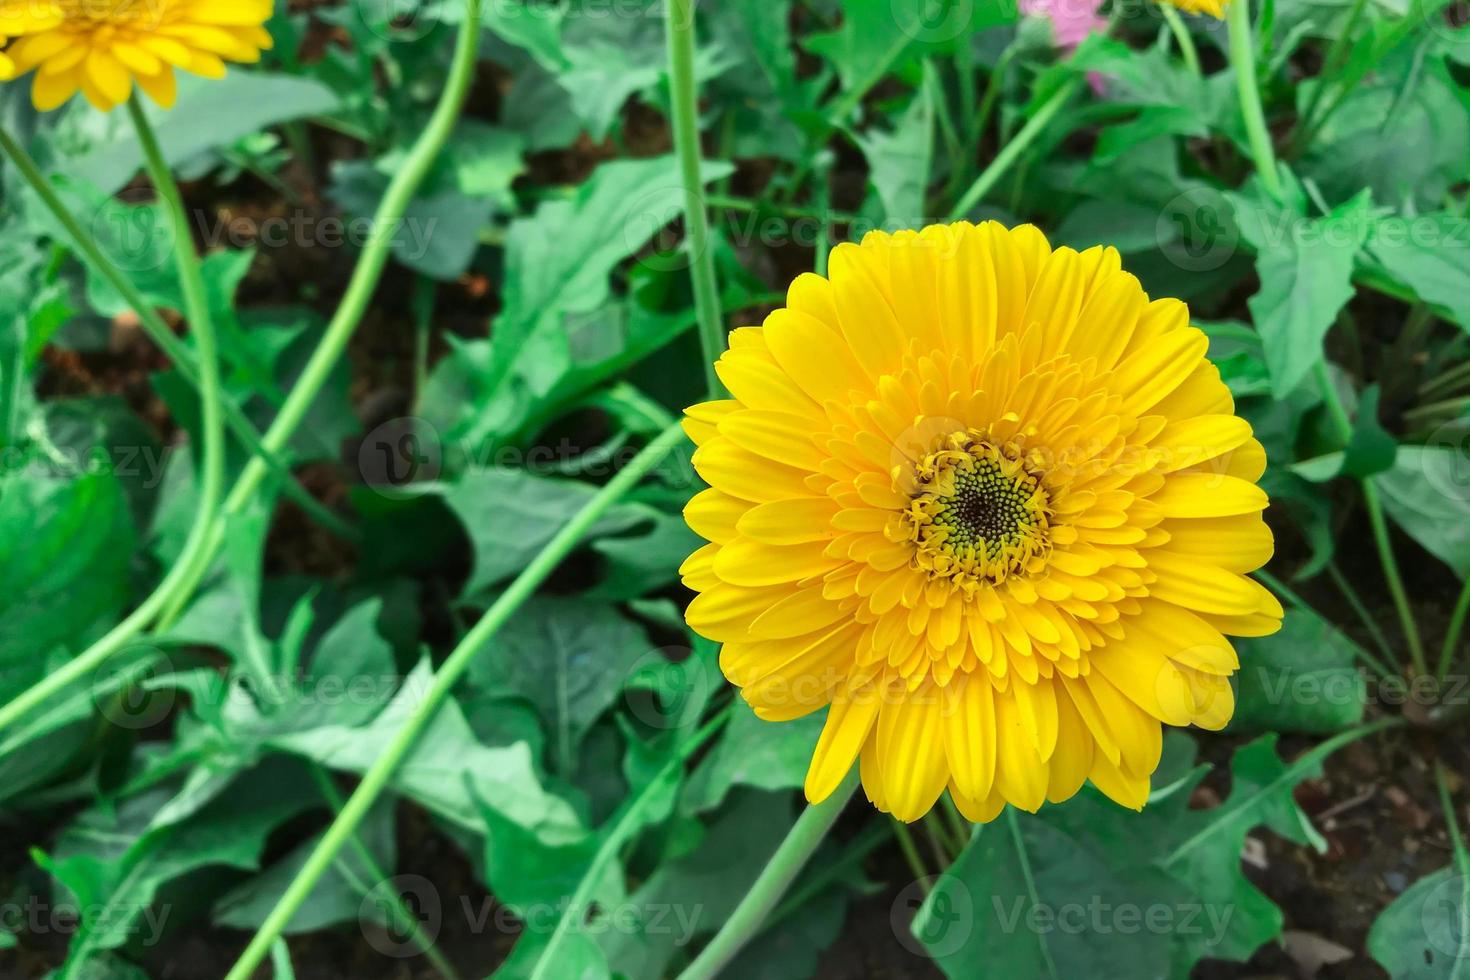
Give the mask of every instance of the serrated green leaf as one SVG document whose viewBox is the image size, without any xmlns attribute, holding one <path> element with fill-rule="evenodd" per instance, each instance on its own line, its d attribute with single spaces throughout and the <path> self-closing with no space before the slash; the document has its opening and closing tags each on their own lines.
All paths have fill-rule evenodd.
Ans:
<svg viewBox="0 0 1470 980">
<path fill-rule="evenodd" d="M 1387 970 L 1393 980 L 1465 980 L 1470 977 L 1470 877 L 1463 876 L 1453 864 L 1418 880 L 1394 900 L 1376 919 L 1368 935 L 1367 948 L 1372 957 Z"/>
<path fill-rule="evenodd" d="M 540 597 L 527 602 L 499 633 L 494 644 L 469 667 L 468 680 L 475 689 L 494 697 L 520 697 L 537 709 L 548 735 L 553 771 L 566 778 L 572 775 L 582 738 L 603 713 L 618 700 L 636 665 L 655 649 L 642 630 L 610 605 L 577 598 Z"/>
<path fill-rule="evenodd" d="M 1303 381 L 1322 358 L 1322 341 L 1341 309 L 1353 295 L 1352 276 L 1355 258 L 1368 233 L 1371 198 L 1366 190 L 1321 219 L 1307 218 L 1299 200 L 1286 210 L 1259 191 L 1253 196 L 1230 194 L 1242 236 L 1257 250 L 1256 265 L 1262 289 L 1248 301 L 1251 313 L 1262 340 L 1274 395 L 1283 398 Z"/>
<path fill-rule="evenodd" d="M 1237 676 L 1236 708 L 1229 730 L 1237 732 L 1279 731 L 1329 734 L 1362 722 L 1367 694 L 1359 665 L 1360 648 L 1333 625 L 1307 609 L 1288 609 L 1280 631 L 1268 637 L 1235 639 L 1242 666 Z"/>
<path fill-rule="evenodd" d="M 1388 513 L 1399 526 L 1426 550 L 1448 564 L 1461 579 L 1470 578 L 1470 463 L 1463 449 L 1445 446 L 1402 446 L 1392 469 L 1374 478 Z"/>
</svg>

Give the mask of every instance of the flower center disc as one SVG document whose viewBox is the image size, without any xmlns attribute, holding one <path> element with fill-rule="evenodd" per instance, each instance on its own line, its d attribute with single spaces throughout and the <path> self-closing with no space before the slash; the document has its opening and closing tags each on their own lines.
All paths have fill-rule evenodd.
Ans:
<svg viewBox="0 0 1470 980">
<path fill-rule="evenodd" d="M 943 448 L 924 457 L 916 467 L 917 486 L 906 514 L 911 539 L 916 543 L 915 565 L 932 576 L 948 578 L 970 591 L 982 582 L 997 584 L 1011 574 L 1038 572 L 1050 550 L 1050 504 L 1039 475 L 1028 468 L 1019 450 L 1012 446 L 997 446 L 981 440 L 976 432 L 957 432 L 946 438 Z"/>
</svg>

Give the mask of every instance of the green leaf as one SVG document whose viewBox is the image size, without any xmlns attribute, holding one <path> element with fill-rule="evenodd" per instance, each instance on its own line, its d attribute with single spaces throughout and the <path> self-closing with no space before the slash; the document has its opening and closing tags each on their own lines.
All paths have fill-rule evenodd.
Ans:
<svg viewBox="0 0 1470 980">
<path fill-rule="evenodd" d="M 1428 551 L 1449 565 L 1461 579 L 1470 578 L 1470 464 L 1463 449 L 1444 446 L 1402 446 L 1393 469 L 1374 478 L 1388 513 L 1405 532 Z"/>
<path fill-rule="evenodd" d="M 528 748 L 524 743 L 505 748 L 489 748 L 478 742 L 456 702 L 450 700 L 439 710 L 391 781 L 391 787 L 453 824 L 483 835 L 485 828 L 480 809 L 466 782 L 473 786 L 478 796 L 523 826 L 548 828 L 548 832 L 578 826 L 575 816 L 568 804 L 544 791 L 536 775 Z M 270 738 L 269 746 L 299 754 L 330 768 L 362 774 L 372 766 L 395 737 L 432 682 L 432 669 L 425 659 L 405 678 L 398 694 L 382 713 L 365 726 L 330 725 Z"/>
<path fill-rule="evenodd" d="M 521 697 L 537 709 L 548 735 L 555 773 L 567 778 L 573 774 L 581 740 L 603 713 L 617 701 L 637 664 L 654 648 L 643 631 L 610 605 L 577 598 L 542 597 L 529 600 L 498 634 L 495 643 L 471 665 L 467 679 L 473 687 L 492 697 Z"/>
<path fill-rule="evenodd" d="M 1089 787 L 1062 806 L 1046 807 L 1035 818 L 1019 814 L 987 826 L 939 883 L 913 930 L 951 976 L 975 976 L 981 959 L 1008 964 L 1007 976 L 1186 976 L 1202 957 L 1243 961 L 1282 931 L 1282 913 L 1242 872 L 1241 855 L 1246 836 L 1261 824 L 1297 843 L 1324 844 L 1291 795 L 1298 783 L 1319 773 L 1322 758 L 1365 731 L 1361 728 L 1328 741 L 1287 765 L 1274 752 L 1274 733 L 1238 749 L 1232 761 L 1233 787 L 1225 803 L 1208 810 L 1190 809 L 1190 796 L 1208 768 L 1193 766 L 1194 742 L 1180 733 L 1167 734 L 1151 800 L 1141 814 L 1124 810 Z M 1134 916 L 1157 927 L 1125 929 L 1120 916 Z"/>
<path fill-rule="evenodd" d="M 1367 937 L 1367 948 L 1372 957 L 1387 970 L 1393 980 L 1465 980 L 1470 977 L 1470 898 L 1470 880 L 1452 864 L 1420 879 L 1398 896 L 1376 919 Z"/>
<path fill-rule="evenodd" d="M 506 240 L 503 306 L 492 326 L 490 342 L 464 343 L 436 369 L 424 398 L 424 412 L 446 437 L 474 446 L 515 435 L 535 417 L 543 401 L 553 401 L 566 381 L 576 391 L 587 379 L 570 377 L 585 367 L 601 378 L 654 349 L 692 322 L 692 318 L 648 317 L 645 308 L 614 305 L 610 277 L 616 267 L 684 213 L 685 194 L 672 156 L 638 160 L 621 160 L 602 165 L 570 198 L 545 201 L 532 216 L 512 221 Z M 701 176 L 709 182 L 732 172 L 730 164 L 706 161 Z M 648 260 L 661 267 L 672 263 L 658 257 Z M 680 255 L 675 265 L 682 272 L 688 262 Z"/>
<path fill-rule="evenodd" d="M 700 812 L 720 806 L 732 788 L 743 785 L 766 790 L 782 790 L 802 786 L 826 713 L 817 712 L 794 721 L 775 723 L 759 719 L 745 701 L 736 699 L 727 729 L 690 778 L 682 805 L 693 812 Z"/>
<path fill-rule="evenodd" d="M 117 480 L 108 470 L 70 478 L 63 472 L 54 472 L 50 461 L 35 456 L 28 466 L 0 468 L 0 581 L 6 584 L 0 592 L 0 700 L 8 700 L 40 679 L 47 671 L 47 657 L 59 648 L 75 651 L 118 614 L 131 594 L 130 561 L 136 539 L 127 501 Z"/>
<path fill-rule="evenodd" d="M 1183 889 L 1147 867 L 1119 873 L 1078 839 L 1036 817 L 1021 817 L 1013 811 L 981 829 L 958 859 L 940 878 L 913 923 L 913 934 L 950 978 L 985 976 L 1120 979 L 1166 975 L 1170 956 L 1169 931 L 1142 927 L 1144 910 L 1163 908 L 1172 914 L 1185 897 Z"/>
<path fill-rule="evenodd" d="M 926 198 L 933 152 L 934 106 L 929 83 L 914 96 L 891 130 L 872 129 L 856 138 L 869 166 L 869 177 L 883 205 L 887 227 L 922 227 L 927 210 Z"/>
<path fill-rule="evenodd" d="M 354 832 L 373 859 L 370 865 L 355 846 L 345 847 L 282 931 L 290 936 L 349 922 L 358 923 L 360 916 L 387 926 L 392 918 L 383 906 L 367 900 L 381 884 L 381 871 L 394 868 L 396 857 L 394 802 L 380 801 Z M 214 903 L 212 915 L 215 925 L 246 930 L 258 930 L 319 844 L 323 834 L 317 834 L 298 845 L 282 858 L 226 893 Z"/>
<path fill-rule="evenodd" d="M 1377 220 L 1368 250 L 1387 273 L 1410 288 L 1419 299 L 1443 310 L 1460 328 L 1470 331 L 1470 221 L 1458 214 L 1440 213 L 1407 217 L 1390 215 Z"/>
<path fill-rule="evenodd" d="M 1447 191 L 1465 178 L 1465 160 L 1470 157 L 1470 123 L 1465 110 L 1463 89 L 1450 73 L 1442 55 L 1423 51 L 1427 37 L 1423 32 L 1412 35 L 1407 44 L 1365 66 L 1370 77 L 1348 89 L 1348 94 L 1301 164 L 1302 174 L 1316 181 L 1331 200 L 1344 199 L 1367 188 L 1374 200 L 1392 203 L 1410 213 L 1442 207 Z M 1441 13 L 1424 13 L 1427 22 L 1440 21 Z"/>
<path fill-rule="evenodd" d="M 1367 235 L 1371 198 L 1367 190 L 1321 219 L 1307 219 L 1300 197 L 1285 211 L 1258 190 L 1254 195 L 1230 194 L 1242 236 L 1257 250 L 1256 267 L 1262 287 L 1248 304 L 1262 340 L 1274 395 L 1281 399 L 1303 381 L 1322 357 L 1322 341 L 1341 309 L 1355 293 L 1351 282 L 1355 258 Z"/>
<path fill-rule="evenodd" d="M 739 790 L 717 816 L 698 845 L 682 857 L 661 864 L 629 898 L 628 907 L 639 920 L 638 928 L 610 931 L 599 937 L 614 970 L 630 977 L 662 976 L 695 936 L 716 930 L 732 913 L 791 827 L 795 817 L 790 794 Z M 651 928 L 652 916 L 658 915 L 660 929 Z"/>
<path fill-rule="evenodd" d="M 1362 722 L 1366 693 L 1358 662 L 1360 651 L 1357 645 L 1328 622 L 1307 609 L 1288 609 L 1280 631 L 1268 637 L 1235 639 L 1243 668 L 1237 673 L 1236 711 L 1229 725 L 1232 732 L 1274 731 L 1331 734 Z"/>
<path fill-rule="evenodd" d="M 1315 483 L 1326 482 L 1339 476 L 1368 477 L 1387 471 L 1393 466 L 1398 450 L 1397 441 L 1382 426 L 1378 419 L 1380 388 L 1375 384 L 1365 389 L 1360 397 L 1352 434 L 1347 447 L 1343 450 L 1293 464 L 1291 469 L 1301 477 Z"/>
<path fill-rule="evenodd" d="M 339 107 L 339 98 L 323 84 L 306 78 L 236 69 L 221 79 L 208 79 L 187 75 L 180 78 L 177 104 L 170 110 L 160 110 L 145 101 L 145 113 L 150 116 L 166 159 L 177 164 L 208 150 L 224 146 L 267 127 L 303 117 L 331 113 Z M 142 152 L 125 113 L 90 113 L 87 120 L 91 131 L 76 137 L 90 149 L 66 165 L 67 172 L 101 188 L 107 194 L 115 193 L 127 184 L 142 166 Z"/>
<path fill-rule="evenodd" d="M 790 30 L 792 0 L 730 0 L 699 11 L 701 23 L 732 65 L 703 87 L 708 101 L 726 112 L 724 125 L 733 135 L 732 153 L 737 159 L 773 155 L 796 163 L 803 159 L 808 144 L 797 122 L 814 116 L 815 85 L 797 79 L 797 61 Z M 813 80 L 818 84 L 827 77 L 825 73 Z"/>
<path fill-rule="evenodd" d="M 519 573 L 568 521 L 597 494 L 593 486 L 577 481 L 551 479 L 512 469 L 477 469 L 466 472 L 459 482 L 444 490 L 444 501 L 463 523 L 474 547 L 474 568 L 462 594 L 467 598 L 481 598 L 486 591 Z M 647 515 L 640 508 L 616 504 L 587 532 L 589 538 L 629 531 L 644 521 Z"/>
<path fill-rule="evenodd" d="M 152 905 L 161 886 L 195 870 L 215 865 L 254 870 L 269 834 L 284 821 L 300 813 L 316 801 L 296 763 L 278 759 L 268 761 L 242 778 L 227 796 L 206 807 L 187 822 L 154 828 L 155 813 L 174 795 L 170 787 L 159 787 L 114 806 L 98 806 L 85 812 L 63 832 L 49 855 L 39 854 L 37 859 L 75 898 L 86 914 L 72 944 L 68 964 L 86 963 L 96 952 L 119 947 L 134 936 L 163 929 Z"/>
<path fill-rule="evenodd" d="M 435 279 L 452 282 L 468 269 L 479 246 L 479 235 L 497 208 L 489 195 L 471 195 L 444 181 L 427 185 L 411 201 L 400 222 L 392 229 L 391 250 L 394 258 L 407 267 Z M 377 162 L 347 161 L 334 166 L 330 197 L 359 223 L 371 221 L 400 163 L 402 158 L 395 154 Z M 366 227 L 358 223 L 350 227 Z"/>
</svg>

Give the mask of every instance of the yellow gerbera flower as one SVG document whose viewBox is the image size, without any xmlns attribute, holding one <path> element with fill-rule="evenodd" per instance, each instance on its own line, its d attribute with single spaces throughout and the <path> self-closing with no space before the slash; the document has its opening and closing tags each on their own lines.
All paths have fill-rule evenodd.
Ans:
<svg viewBox="0 0 1470 980">
<path fill-rule="evenodd" d="M 1195 14 L 1207 14 L 1218 19 L 1224 19 L 1226 5 L 1232 0 L 1159 0 L 1159 2 L 1169 4 L 1188 13 Z"/>
<path fill-rule="evenodd" d="M 1234 712 L 1229 678 L 1239 662 L 1225 635 L 1262 636 L 1280 627 L 1280 603 L 1244 573 L 1264 565 L 1274 550 L 1258 486 L 1266 458 L 1206 354 L 1207 341 L 1177 299 L 1150 300 L 1113 248 L 1052 249 L 1037 228 L 962 223 L 891 235 L 876 232 L 832 251 L 829 278 L 802 274 L 764 326 L 736 329 L 717 372 L 734 397 L 689 408 L 685 428 L 698 445 L 694 465 L 709 485 L 686 507 L 687 522 L 710 543 L 690 556 L 681 573 L 697 594 L 686 615 L 695 631 L 722 644 L 721 667 L 761 718 L 785 721 L 831 706 L 805 782 L 813 803 L 831 794 L 858 758 L 868 798 L 904 821 L 923 816 L 947 787 L 970 820 L 988 821 L 1008 802 L 1027 810 L 1072 796 L 1087 779 L 1126 807 L 1142 808 L 1161 752 L 1162 724 L 1220 729 Z"/>
<path fill-rule="evenodd" d="M 255 62 L 273 41 L 262 25 L 272 15 L 272 0 L 0 0 L 0 35 L 16 38 L 5 52 L 12 64 L 5 78 L 35 70 L 31 97 L 37 109 L 48 110 L 61 106 L 80 91 L 96 108 L 108 112 L 129 99 L 134 82 L 162 107 L 172 107 L 176 97 L 175 69 L 215 78 L 225 75 L 225 61 Z"/>
</svg>

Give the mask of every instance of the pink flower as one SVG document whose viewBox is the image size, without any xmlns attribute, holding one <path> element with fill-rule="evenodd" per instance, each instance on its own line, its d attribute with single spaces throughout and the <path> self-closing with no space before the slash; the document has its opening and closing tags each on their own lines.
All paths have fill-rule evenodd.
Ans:
<svg viewBox="0 0 1470 980">
<path fill-rule="evenodd" d="M 1051 20 L 1055 42 L 1060 48 L 1069 51 L 1077 47 L 1091 34 L 1106 27 L 1107 21 L 1098 11 L 1100 0 L 1020 0 L 1020 10 L 1024 15 L 1044 17 Z M 1090 86 L 1096 94 L 1102 95 L 1104 77 L 1095 72 L 1088 72 L 1087 76 Z"/>
<path fill-rule="evenodd" d="M 1045 17 L 1052 22 L 1055 40 L 1058 46 L 1069 50 L 1076 47 L 1093 32 L 1104 27 L 1108 21 L 1098 14 L 1098 0 L 1020 0 L 1020 10 L 1024 15 Z"/>
</svg>

